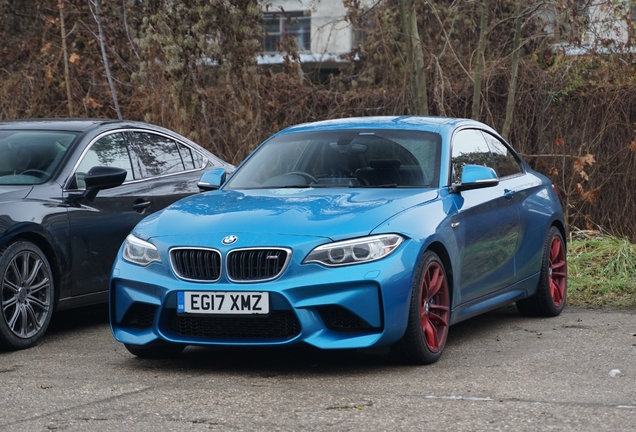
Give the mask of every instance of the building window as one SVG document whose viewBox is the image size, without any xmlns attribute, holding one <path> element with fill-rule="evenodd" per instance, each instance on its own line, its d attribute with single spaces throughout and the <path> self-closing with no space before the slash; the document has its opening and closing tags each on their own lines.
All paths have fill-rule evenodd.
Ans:
<svg viewBox="0 0 636 432">
<path fill-rule="evenodd" d="M 289 51 L 295 49 L 299 51 L 310 51 L 310 41 L 311 19 L 309 12 L 297 11 L 299 12 L 287 12 L 265 13 L 263 28 L 264 32 L 263 49 L 264 52 L 270 52 Z"/>
</svg>

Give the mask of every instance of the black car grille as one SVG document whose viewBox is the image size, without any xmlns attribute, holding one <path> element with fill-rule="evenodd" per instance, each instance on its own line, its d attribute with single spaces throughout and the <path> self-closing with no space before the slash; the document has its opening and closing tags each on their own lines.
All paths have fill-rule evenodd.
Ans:
<svg viewBox="0 0 636 432">
<path fill-rule="evenodd" d="M 319 313 L 327 328 L 334 331 L 343 332 L 356 332 L 372 330 L 374 328 L 358 316 L 344 308 L 338 306 L 320 307 L 319 309 Z"/>
<path fill-rule="evenodd" d="M 236 316 L 212 317 L 196 315 L 179 315 L 174 311 L 169 314 L 168 321 L 169 330 L 178 335 L 209 339 L 241 339 L 253 341 L 266 340 L 270 341 L 279 340 L 288 340 L 300 334 L 300 324 L 293 311 L 273 311 L 266 316 L 246 316 L 240 317 Z"/>
<path fill-rule="evenodd" d="M 285 268 L 291 253 L 287 249 L 275 248 L 269 248 L 267 249 L 241 249 L 230 251 L 227 256 L 227 273 L 228 279 L 237 282 L 250 282 L 271 280 L 279 276 Z"/>
<path fill-rule="evenodd" d="M 176 248 L 171 250 L 170 254 L 172 267 L 176 274 L 181 278 L 189 280 L 211 282 L 216 281 L 220 278 L 221 266 L 221 256 L 218 251 L 210 249 L 184 248 Z"/>
<path fill-rule="evenodd" d="M 142 329 L 143 328 L 148 328 L 152 325 L 157 307 L 158 306 L 145 303 L 135 303 L 129 309 L 122 320 L 122 324 L 126 326 Z"/>
</svg>

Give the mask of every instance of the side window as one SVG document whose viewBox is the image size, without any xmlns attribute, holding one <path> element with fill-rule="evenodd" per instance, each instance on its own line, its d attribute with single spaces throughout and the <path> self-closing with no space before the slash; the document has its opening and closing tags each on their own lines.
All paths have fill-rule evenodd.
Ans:
<svg viewBox="0 0 636 432">
<path fill-rule="evenodd" d="M 128 132 L 129 145 L 133 166 L 136 172 L 143 178 L 147 178 L 172 173 L 180 172 L 185 170 L 186 166 L 177 142 L 164 136 L 145 132 Z M 188 169 L 194 165 L 192 155 L 184 150 L 184 156 L 187 156 L 189 166 Z"/>
<path fill-rule="evenodd" d="M 194 150 L 189 150 L 192 155 L 194 168 L 197 169 L 202 168 L 205 164 L 207 162 L 207 158 L 206 158 L 201 154 L 198 152 Z"/>
<path fill-rule="evenodd" d="M 460 131 L 453 137 L 451 162 L 452 178 L 452 183 L 460 183 L 462 171 L 465 165 L 480 165 L 490 167 L 494 169 L 496 168 L 489 148 L 482 134 L 479 130 L 469 129 Z"/>
<path fill-rule="evenodd" d="M 500 178 L 516 175 L 522 173 L 522 168 L 514 155 L 506 145 L 493 136 L 485 132 L 482 132 L 487 142 L 493 157 L 496 166 L 495 170 Z"/>
<path fill-rule="evenodd" d="M 177 146 L 182 159 L 186 170 L 190 170 L 195 169 L 195 162 L 193 156 L 193 151 L 188 147 L 180 143 L 177 143 Z"/>
<path fill-rule="evenodd" d="M 75 174 L 76 187 L 79 189 L 85 189 L 85 184 L 84 179 L 87 172 L 94 166 L 102 166 L 122 168 L 127 171 L 126 182 L 134 179 L 131 162 L 124 138 L 121 133 L 114 133 L 103 137 L 93 143 L 82 159 Z"/>
</svg>

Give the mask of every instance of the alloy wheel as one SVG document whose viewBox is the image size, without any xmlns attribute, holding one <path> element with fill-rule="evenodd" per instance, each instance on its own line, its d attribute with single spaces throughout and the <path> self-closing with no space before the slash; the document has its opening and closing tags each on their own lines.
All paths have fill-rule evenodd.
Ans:
<svg viewBox="0 0 636 432">
<path fill-rule="evenodd" d="M 29 250 L 22 250 L 13 257 L 7 267 L 2 279 L 1 292 L 1 305 L 3 318 L 10 331 L 19 338 L 27 339 L 36 335 L 46 323 L 52 307 L 52 279 L 47 266 L 41 257 Z"/>
<path fill-rule="evenodd" d="M 426 345 L 431 352 L 436 353 L 443 349 L 448 332 L 450 302 L 448 284 L 443 270 L 440 264 L 436 261 L 432 261 L 425 270 L 422 285 L 421 305 L 420 310 L 421 323 Z"/>
</svg>

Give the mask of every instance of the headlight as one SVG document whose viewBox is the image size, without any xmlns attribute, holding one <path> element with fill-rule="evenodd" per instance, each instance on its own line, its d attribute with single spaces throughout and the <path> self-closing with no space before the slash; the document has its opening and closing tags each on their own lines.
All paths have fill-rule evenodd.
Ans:
<svg viewBox="0 0 636 432">
<path fill-rule="evenodd" d="M 403 237 L 395 234 L 385 234 L 332 243 L 320 246 L 311 251 L 302 263 L 314 262 L 332 267 L 363 263 L 378 260 L 392 253 L 403 242 Z"/>
<path fill-rule="evenodd" d="M 156 247 L 150 243 L 142 240 L 132 235 L 127 236 L 124 242 L 122 254 L 122 258 L 127 261 L 142 266 L 146 266 L 153 262 L 161 262 L 160 256 Z"/>
</svg>

